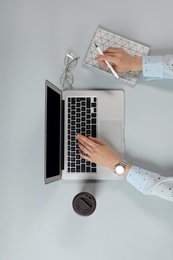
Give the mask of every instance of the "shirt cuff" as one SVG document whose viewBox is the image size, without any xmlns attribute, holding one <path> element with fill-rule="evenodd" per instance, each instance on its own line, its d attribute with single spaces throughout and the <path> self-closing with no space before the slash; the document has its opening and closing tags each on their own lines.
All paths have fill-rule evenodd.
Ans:
<svg viewBox="0 0 173 260">
<path fill-rule="evenodd" d="M 144 194 L 145 194 L 145 187 L 148 181 L 149 176 L 149 172 L 139 167 L 135 166 L 131 166 L 131 169 L 130 169 L 128 174 L 126 178 L 127 182 L 128 182 L 133 186 L 139 191 Z"/>
<path fill-rule="evenodd" d="M 160 79 L 164 78 L 163 77 L 163 57 L 161 56 L 144 56 L 142 57 L 143 75 L 145 80 Z"/>
</svg>

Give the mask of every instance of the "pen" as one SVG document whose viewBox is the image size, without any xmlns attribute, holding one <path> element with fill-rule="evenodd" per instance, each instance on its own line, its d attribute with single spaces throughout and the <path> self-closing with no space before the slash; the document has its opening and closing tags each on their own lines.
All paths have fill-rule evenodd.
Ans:
<svg viewBox="0 0 173 260">
<path fill-rule="evenodd" d="M 113 74 L 116 79 L 120 78 L 119 77 L 115 70 L 114 69 L 109 62 L 105 60 L 105 62 Z M 99 47 L 96 43 L 94 43 L 96 48 L 97 48 L 98 51 L 100 55 L 104 55 L 100 48 Z"/>
</svg>

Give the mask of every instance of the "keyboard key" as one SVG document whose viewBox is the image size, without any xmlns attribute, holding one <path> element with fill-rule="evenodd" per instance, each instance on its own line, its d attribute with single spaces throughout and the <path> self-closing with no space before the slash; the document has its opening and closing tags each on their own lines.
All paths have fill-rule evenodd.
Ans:
<svg viewBox="0 0 173 260">
<path fill-rule="evenodd" d="M 96 103 L 91 103 L 93 104 L 90 106 L 95 107 L 97 106 Z"/>
<path fill-rule="evenodd" d="M 86 108 L 87 107 L 88 109 L 91 105 L 91 101 L 90 98 L 87 98 Z"/>
<path fill-rule="evenodd" d="M 80 165 L 77 165 L 76 168 L 76 172 L 80 172 Z"/>
<path fill-rule="evenodd" d="M 91 168 L 90 167 L 86 167 L 86 172 L 90 172 L 91 170 Z"/>
<path fill-rule="evenodd" d="M 75 98 L 71 98 L 71 103 L 74 104 L 75 104 Z"/>
<path fill-rule="evenodd" d="M 96 167 L 96 163 L 92 162 L 91 165 L 92 167 Z"/>
<path fill-rule="evenodd" d="M 96 124 L 96 119 L 94 118 L 92 118 L 91 121 L 92 124 Z"/>
<path fill-rule="evenodd" d="M 92 137 L 96 137 L 96 125 L 92 125 L 91 128 L 91 135 Z"/>
<path fill-rule="evenodd" d="M 81 164 L 81 172 L 85 172 L 85 164 Z"/>
</svg>

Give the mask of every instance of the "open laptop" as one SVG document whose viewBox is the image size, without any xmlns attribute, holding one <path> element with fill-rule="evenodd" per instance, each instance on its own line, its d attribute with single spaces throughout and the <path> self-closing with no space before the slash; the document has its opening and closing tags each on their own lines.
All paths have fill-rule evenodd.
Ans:
<svg viewBox="0 0 173 260">
<path fill-rule="evenodd" d="M 62 178 L 68 180 L 110 180 L 117 179 L 116 175 L 109 170 L 105 168 L 90 162 L 81 158 L 78 145 L 76 138 L 77 132 L 86 136 L 91 136 L 99 138 L 107 143 L 123 158 L 124 152 L 124 94 L 123 90 L 70 90 L 62 91 L 47 80 L 46 79 L 45 86 L 45 172 L 44 179 L 46 184 L 58 180 Z"/>
</svg>

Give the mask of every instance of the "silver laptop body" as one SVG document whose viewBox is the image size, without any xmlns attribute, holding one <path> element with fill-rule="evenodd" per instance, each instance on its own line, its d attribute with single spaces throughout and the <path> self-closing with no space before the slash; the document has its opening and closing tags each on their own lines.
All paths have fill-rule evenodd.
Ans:
<svg viewBox="0 0 173 260">
<path fill-rule="evenodd" d="M 45 176 L 44 174 L 45 183 L 49 183 L 58 180 L 62 178 L 66 180 L 113 180 L 117 179 L 116 175 L 106 168 L 96 165 L 96 169 L 95 172 L 88 172 L 84 170 L 84 172 L 75 172 L 69 172 L 68 152 L 69 136 L 68 126 L 70 122 L 68 115 L 70 111 L 68 103 L 73 97 L 78 98 L 90 97 L 92 99 L 97 101 L 97 122 L 96 133 L 97 137 L 109 144 L 113 150 L 115 150 L 122 158 L 124 154 L 124 142 L 125 144 L 124 135 L 124 94 L 123 90 L 68 90 L 63 92 L 58 88 L 48 81 L 46 79 L 45 86 Z M 82 161 L 82 158 L 78 159 Z"/>
</svg>

